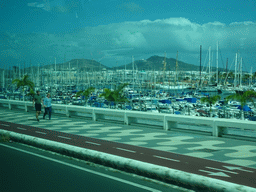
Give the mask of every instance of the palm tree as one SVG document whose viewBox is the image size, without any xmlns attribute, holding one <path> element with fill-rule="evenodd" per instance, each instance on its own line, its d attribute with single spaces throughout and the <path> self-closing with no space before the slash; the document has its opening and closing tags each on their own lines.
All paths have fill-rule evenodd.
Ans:
<svg viewBox="0 0 256 192">
<path fill-rule="evenodd" d="M 12 84 L 16 84 L 17 88 L 23 87 L 22 88 L 23 96 L 23 102 L 24 100 L 24 89 L 25 87 L 29 87 L 29 89 L 30 87 L 32 90 L 35 85 L 33 82 L 29 80 L 29 76 L 28 75 L 24 75 L 22 79 L 14 79 L 12 82 Z"/>
<path fill-rule="evenodd" d="M 85 96 L 86 104 L 87 106 L 87 100 L 89 96 L 95 89 L 94 87 L 90 87 L 85 90 L 83 91 L 78 91 L 76 94 L 76 98 L 82 95 L 83 96 Z"/>
<path fill-rule="evenodd" d="M 128 83 L 124 83 L 124 84 L 119 85 L 117 89 L 113 91 L 112 91 L 109 89 L 105 88 L 103 93 L 99 96 L 102 97 L 103 97 L 108 101 L 112 101 L 116 103 L 117 102 L 125 102 L 129 100 L 123 95 L 123 88 L 127 86 L 128 85 L 129 85 Z"/>
<path fill-rule="evenodd" d="M 254 72 L 253 77 L 254 81 L 256 78 L 256 72 Z"/>
<path fill-rule="evenodd" d="M 210 117 L 212 117 L 211 111 L 212 107 L 212 105 L 216 103 L 217 101 L 221 99 L 221 96 L 220 95 L 216 95 L 214 96 L 210 96 L 201 98 L 200 100 L 202 103 L 206 103 L 209 104 L 210 108 Z"/>
<path fill-rule="evenodd" d="M 241 110 L 240 108 L 241 116 L 242 121 L 244 118 L 244 113 L 243 109 L 247 102 L 252 102 L 254 105 L 255 106 L 253 97 L 254 98 L 256 98 L 256 92 L 254 91 L 248 90 L 250 91 L 247 91 L 241 94 L 242 93 L 238 93 L 231 95 L 230 94 L 227 98 L 226 96 L 226 100 L 235 100 L 240 102 L 241 104 Z"/>
<path fill-rule="evenodd" d="M 27 95 L 27 96 L 31 96 L 30 97 L 31 102 L 33 97 L 34 98 L 35 93 L 36 94 L 32 88 L 30 88 L 30 90 L 28 94 Z"/>
</svg>

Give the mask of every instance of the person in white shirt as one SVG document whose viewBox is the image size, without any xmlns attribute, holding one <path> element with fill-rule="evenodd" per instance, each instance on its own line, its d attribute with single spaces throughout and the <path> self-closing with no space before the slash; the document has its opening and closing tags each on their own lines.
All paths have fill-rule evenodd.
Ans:
<svg viewBox="0 0 256 192">
<path fill-rule="evenodd" d="M 51 106 L 52 99 L 50 97 L 50 93 L 48 93 L 46 98 L 44 98 L 43 105 L 44 103 L 45 112 L 43 116 L 43 118 L 44 120 L 47 113 L 49 116 L 49 121 L 51 119 L 52 105 Z"/>
</svg>

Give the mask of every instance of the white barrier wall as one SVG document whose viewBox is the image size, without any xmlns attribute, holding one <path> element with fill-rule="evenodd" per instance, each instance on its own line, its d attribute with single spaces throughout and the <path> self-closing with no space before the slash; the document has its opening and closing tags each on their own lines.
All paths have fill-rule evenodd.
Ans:
<svg viewBox="0 0 256 192">
<path fill-rule="evenodd" d="M 219 137 L 226 133 L 227 133 L 227 127 L 256 130 L 256 122 L 233 119 L 226 119 L 214 118 L 189 116 L 179 115 L 160 113 L 154 113 L 135 111 L 110 109 L 102 108 L 88 107 L 72 105 L 67 105 L 53 104 L 52 106 L 55 112 L 61 111 L 69 117 L 83 113 L 87 113 L 91 115 L 93 120 L 96 121 L 101 119 L 105 119 L 105 116 L 120 117 L 123 119 L 124 124 L 130 125 L 132 123 L 137 123 L 138 119 L 155 120 L 163 122 L 163 129 L 167 131 L 173 128 L 178 128 L 178 124 L 187 123 L 198 126 L 205 125 L 212 128 L 212 136 Z M 8 107 L 10 110 L 14 108 L 24 108 L 25 111 L 33 110 L 32 102 L 24 101 L 26 102 L 13 100 L 0 99 L 0 105 L 3 107 Z"/>
</svg>

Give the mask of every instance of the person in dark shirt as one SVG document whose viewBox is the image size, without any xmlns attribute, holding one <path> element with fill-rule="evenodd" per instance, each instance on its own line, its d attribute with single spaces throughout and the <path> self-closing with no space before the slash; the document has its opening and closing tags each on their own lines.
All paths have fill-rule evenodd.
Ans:
<svg viewBox="0 0 256 192">
<path fill-rule="evenodd" d="M 43 100 L 41 94 L 40 96 L 40 91 L 37 91 L 37 93 L 34 97 L 33 102 L 33 106 L 35 106 L 36 112 L 36 118 L 39 123 L 39 118 L 38 118 L 41 113 L 41 105 L 43 104 Z"/>
</svg>

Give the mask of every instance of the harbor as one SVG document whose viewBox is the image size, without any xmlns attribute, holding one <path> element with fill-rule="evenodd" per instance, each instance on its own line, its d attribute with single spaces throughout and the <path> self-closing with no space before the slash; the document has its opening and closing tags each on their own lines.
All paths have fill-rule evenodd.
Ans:
<svg viewBox="0 0 256 192">
<path fill-rule="evenodd" d="M 57 65 L 53 65 L 55 69 L 48 66 L 36 69 L 30 68 L 25 71 L 18 70 L 14 71 L 9 71 L 9 77 L 2 74 L 2 89 L 0 95 L 0 99 L 19 100 L 23 100 L 22 88 L 18 89 L 11 83 L 14 78 L 18 78 L 27 73 L 29 77 L 35 83 L 34 92 L 38 90 L 44 98 L 47 93 L 51 93 L 52 103 L 56 104 L 71 105 L 77 105 L 87 107 L 91 107 L 108 108 L 112 109 L 141 111 L 153 113 L 164 113 L 182 115 L 235 119 L 252 120 L 256 120 L 255 114 L 256 114 L 254 102 L 248 102 L 243 106 L 244 118 L 241 117 L 241 102 L 233 100 L 227 101 L 224 99 L 230 95 L 237 93 L 237 87 L 225 86 L 199 86 L 198 72 L 186 72 L 176 73 L 172 71 L 165 72 L 161 71 L 116 70 L 108 70 L 104 69 L 96 71 L 86 72 L 79 69 L 77 59 L 77 68 L 68 66 L 68 70 L 57 69 Z M 119 86 L 126 84 L 119 94 L 127 100 L 120 102 L 121 101 L 108 100 L 102 96 L 105 89 L 112 91 L 117 90 Z M 220 95 L 220 99 L 215 103 L 210 105 L 206 103 L 201 102 L 201 98 L 206 97 L 210 97 Z M 24 101 L 32 101 L 33 97 L 30 93 L 29 87 L 25 87 L 24 92 Z M 256 91 L 255 83 L 251 81 L 247 86 L 240 87 L 243 92 L 249 90 Z M 76 94 L 92 88 L 90 93 L 87 96 Z M 189 81 L 183 79 L 187 79 L 188 75 L 190 75 Z"/>
</svg>

